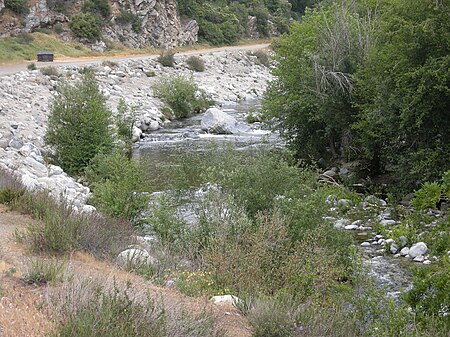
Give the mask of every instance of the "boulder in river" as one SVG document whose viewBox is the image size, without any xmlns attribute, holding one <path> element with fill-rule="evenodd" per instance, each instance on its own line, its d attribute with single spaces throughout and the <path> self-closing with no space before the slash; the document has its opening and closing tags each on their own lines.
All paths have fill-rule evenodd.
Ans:
<svg viewBox="0 0 450 337">
<path fill-rule="evenodd" d="M 207 110 L 203 117 L 201 121 L 201 129 L 210 133 L 221 134 L 234 134 L 239 132 L 239 126 L 237 120 L 223 111 L 214 107 Z"/>
</svg>

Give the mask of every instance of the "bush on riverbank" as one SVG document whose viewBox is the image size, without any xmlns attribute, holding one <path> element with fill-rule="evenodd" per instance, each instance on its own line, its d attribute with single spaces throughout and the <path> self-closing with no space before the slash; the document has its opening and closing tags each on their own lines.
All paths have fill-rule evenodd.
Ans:
<svg viewBox="0 0 450 337">
<path fill-rule="evenodd" d="M 79 175 L 83 170 L 98 153 L 112 150 L 113 144 L 112 132 L 109 127 L 112 113 L 106 105 L 106 100 L 100 91 L 93 72 L 88 71 L 83 74 L 81 81 L 72 86 L 67 83 L 63 83 L 57 87 L 58 94 L 53 99 L 49 116 L 47 132 L 45 138 L 47 144 L 53 147 L 55 153 L 54 160 L 66 172 L 70 175 Z"/>
<path fill-rule="evenodd" d="M 93 158 L 90 164 L 85 171 L 85 177 L 89 185 L 93 191 L 90 201 L 101 211 L 111 216 L 124 218 L 136 222 L 139 216 L 148 206 L 149 196 L 144 192 L 148 191 L 147 184 L 144 177 L 144 166 L 128 158 L 121 150 L 117 150 L 110 154 L 99 154 Z"/>
<path fill-rule="evenodd" d="M 206 93 L 199 88 L 192 78 L 189 78 L 182 75 L 177 75 L 170 77 L 163 77 L 156 82 L 153 87 L 153 93 L 172 109 L 175 118 L 184 118 L 204 110 L 213 104 L 213 101 L 207 98 Z"/>
</svg>

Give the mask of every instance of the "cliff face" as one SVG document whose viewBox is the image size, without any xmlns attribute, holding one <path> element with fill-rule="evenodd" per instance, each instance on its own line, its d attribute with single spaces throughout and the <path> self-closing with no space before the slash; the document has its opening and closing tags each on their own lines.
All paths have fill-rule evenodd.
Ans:
<svg viewBox="0 0 450 337">
<path fill-rule="evenodd" d="M 168 48 L 182 45 L 195 43 L 197 39 L 198 26 L 195 21 L 191 21 L 184 25 L 181 24 L 180 19 L 177 13 L 176 0 L 113 0 L 111 5 L 113 13 L 113 17 L 111 21 L 103 30 L 103 34 L 107 39 L 115 41 L 119 40 L 130 47 L 137 48 L 148 46 L 163 47 Z M 120 10 L 127 10 L 139 18 L 141 25 L 140 31 L 135 31 L 131 23 L 125 24 L 116 24 L 117 19 L 120 15 Z"/>
<path fill-rule="evenodd" d="M 182 24 L 179 17 L 175 0 L 110 0 L 111 16 L 104 22 L 102 30 L 103 38 L 116 42 L 121 42 L 131 48 L 155 47 L 170 48 L 195 43 L 197 39 L 198 25 L 194 20 Z M 28 0 L 28 14 L 17 15 L 4 7 L 4 1 L 0 0 L 0 37 L 13 36 L 22 33 L 29 33 L 41 28 L 53 29 L 58 25 L 58 34 L 65 40 L 72 39 L 68 25 L 70 16 L 78 12 L 83 1 L 79 0 L 73 1 L 68 9 L 64 13 L 51 9 L 47 0 Z M 119 21 L 123 12 L 130 13 L 139 23 L 138 29 L 130 22 Z"/>
</svg>

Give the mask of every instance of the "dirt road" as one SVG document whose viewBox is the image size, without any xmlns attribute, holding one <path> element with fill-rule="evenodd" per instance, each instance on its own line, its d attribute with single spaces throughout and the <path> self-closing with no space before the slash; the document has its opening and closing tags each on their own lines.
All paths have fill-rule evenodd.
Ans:
<svg viewBox="0 0 450 337">
<path fill-rule="evenodd" d="M 70 58 L 66 58 L 49 63 L 50 62 L 35 62 L 36 67 L 39 68 L 50 66 L 81 66 L 98 64 L 107 61 L 111 61 L 118 62 L 128 60 L 132 60 L 155 59 L 158 55 L 154 54 L 152 55 L 141 55 L 119 56 L 92 57 Z M 266 44 L 245 45 L 239 46 L 231 46 L 216 48 L 195 50 L 176 53 L 176 55 L 189 55 L 212 54 L 222 54 L 231 51 L 237 51 L 241 50 L 246 51 L 258 50 L 259 49 L 266 48 L 270 45 L 266 43 Z M 27 70 L 27 67 L 31 62 L 26 63 L 0 66 L 0 76 L 10 75 L 18 72 Z"/>
</svg>

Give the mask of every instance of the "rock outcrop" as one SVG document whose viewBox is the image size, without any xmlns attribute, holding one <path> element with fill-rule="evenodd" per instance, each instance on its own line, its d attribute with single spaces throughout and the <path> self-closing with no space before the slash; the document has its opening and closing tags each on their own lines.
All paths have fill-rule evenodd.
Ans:
<svg viewBox="0 0 450 337">
<path fill-rule="evenodd" d="M 177 11 L 177 5 L 175 0 L 110 0 L 112 15 L 103 22 L 102 34 L 104 38 L 113 42 L 121 42 L 131 48 L 157 47 L 162 48 L 172 48 L 197 42 L 197 35 L 199 27 L 196 21 L 192 20 L 182 23 Z M 67 15 L 49 8 L 48 0 L 38 0 L 29 7 L 29 11 L 23 19 L 9 11 L 7 16 L 3 10 L 0 14 L 0 37 L 13 36 L 23 33 L 29 33 L 41 28 L 53 29 L 59 23 L 61 31 L 60 35 L 65 40 L 72 39 L 68 25 L 70 16 L 78 12 L 82 2 L 81 0 L 74 1 L 67 11 Z M 120 21 L 121 13 L 129 13 L 140 23 L 136 26 L 131 22 L 125 23 Z M 103 51 L 106 45 L 102 46 L 95 42 L 92 46 L 94 50 Z M 0 12 L 4 7 L 4 2 L 0 0 Z"/>
<path fill-rule="evenodd" d="M 171 48 L 178 46 L 197 42 L 198 24 L 194 21 L 189 21 L 186 25 L 182 25 L 178 14 L 177 14 L 176 0 L 112 0 L 113 17 L 103 30 L 103 35 L 108 39 L 114 41 L 120 41 L 132 48 L 142 48 L 148 46 Z M 121 10 L 125 10 L 130 12 L 136 16 L 140 22 L 140 29 L 136 30 L 131 23 L 123 24 L 119 23 L 117 19 L 120 15 Z"/>
</svg>

